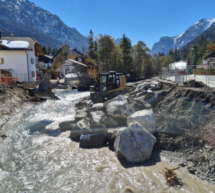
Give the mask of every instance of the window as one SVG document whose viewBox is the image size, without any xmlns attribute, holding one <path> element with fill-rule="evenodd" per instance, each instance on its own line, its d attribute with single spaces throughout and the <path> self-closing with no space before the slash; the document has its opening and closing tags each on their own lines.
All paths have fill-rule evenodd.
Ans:
<svg viewBox="0 0 215 193">
<path fill-rule="evenodd" d="M 32 71 L 32 77 L 35 77 L 35 71 Z"/>
<path fill-rule="evenodd" d="M 0 64 L 4 64 L 4 59 L 2 58 L 0 58 Z"/>
<path fill-rule="evenodd" d="M 34 58 L 31 58 L 31 64 L 34 64 Z"/>
</svg>

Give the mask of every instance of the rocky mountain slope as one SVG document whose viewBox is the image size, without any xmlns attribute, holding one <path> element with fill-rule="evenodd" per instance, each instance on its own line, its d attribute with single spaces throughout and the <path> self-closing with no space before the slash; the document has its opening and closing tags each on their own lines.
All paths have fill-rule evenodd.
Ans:
<svg viewBox="0 0 215 193">
<path fill-rule="evenodd" d="M 68 27 L 57 15 L 53 15 L 48 11 L 42 8 L 37 6 L 33 3 L 27 0 L 0 0 L 0 29 L 4 29 L 4 31 L 8 31 L 19 36 L 32 36 L 43 45 L 58 48 L 64 43 L 68 44 L 73 48 L 77 48 L 78 50 L 82 50 L 82 47 L 87 47 L 87 38 L 78 32 L 77 29 Z"/>
<path fill-rule="evenodd" d="M 155 43 L 152 48 L 152 53 L 154 54 L 155 52 L 160 53 L 158 52 L 168 53 L 170 49 L 175 48 L 179 49 L 181 48 L 197 37 L 205 31 L 211 27 L 215 25 L 215 18 L 211 18 L 213 19 L 202 19 L 198 22 L 189 27 L 187 30 L 180 35 L 173 37 L 167 37 L 169 36 L 161 37 L 159 41 L 160 42 Z"/>
</svg>

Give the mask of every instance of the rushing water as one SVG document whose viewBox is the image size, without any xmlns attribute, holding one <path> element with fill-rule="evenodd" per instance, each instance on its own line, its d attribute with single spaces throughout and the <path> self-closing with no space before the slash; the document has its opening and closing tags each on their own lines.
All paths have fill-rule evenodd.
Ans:
<svg viewBox="0 0 215 193">
<path fill-rule="evenodd" d="M 129 188 L 138 193 L 151 192 L 211 192 L 215 192 L 215 188 L 206 182 L 188 173 L 182 168 L 178 174 L 187 185 L 180 188 L 173 187 L 169 188 L 166 184 L 164 177 L 161 171 L 165 167 L 176 167 L 162 161 L 144 166 L 126 167 L 121 164 L 116 157 L 114 152 L 107 147 L 96 149 L 80 149 L 78 143 L 72 142 L 69 138 L 63 137 L 57 129 L 59 122 L 66 120 L 70 120 L 75 116 L 74 104 L 75 100 L 90 94 L 88 92 L 80 93 L 76 91 L 70 91 L 68 92 L 56 92 L 61 100 L 53 102 L 47 101 L 41 104 L 27 108 L 24 112 L 17 115 L 6 124 L 3 129 L 7 131 L 8 136 L 4 142 L 0 144 L 0 192 L 4 193 L 11 192 L 55 192 L 102 193 L 111 193 L 130 192 Z"/>
</svg>

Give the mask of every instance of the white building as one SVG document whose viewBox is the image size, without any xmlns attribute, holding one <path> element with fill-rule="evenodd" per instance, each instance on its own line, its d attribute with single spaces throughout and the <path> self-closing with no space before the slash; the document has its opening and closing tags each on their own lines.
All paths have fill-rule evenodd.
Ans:
<svg viewBox="0 0 215 193">
<path fill-rule="evenodd" d="M 13 77 L 17 77 L 21 83 L 23 81 L 30 82 L 35 81 L 36 79 L 36 65 L 38 62 L 38 57 L 39 55 L 43 55 L 42 47 L 41 46 L 34 38 L 30 37 L 0 37 L 0 77 L 1 75 L 1 71 L 5 71 L 10 72 L 11 76 Z"/>
</svg>

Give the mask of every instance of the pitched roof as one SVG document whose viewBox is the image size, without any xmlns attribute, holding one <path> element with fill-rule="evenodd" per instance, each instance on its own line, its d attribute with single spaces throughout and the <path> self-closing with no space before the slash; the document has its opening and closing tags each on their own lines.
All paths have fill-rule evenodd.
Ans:
<svg viewBox="0 0 215 193">
<path fill-rule="evenodd" d="M 32 37 L 1 37 L 0 40 L 0 47 L 5 48 L 3 49 L 19 50 L 33 50 L 35 45 L 35 44 L 39 44 L 40 46 L 40 43 Z M 28 46 L 24 47 L 10 47 L 8 43 L 8 45 L 5 45 L 5 41 L 11 42 L 15 41 L 13 42 L 27 42 L 30 44 L 24 44 Z"/>
</svg>

